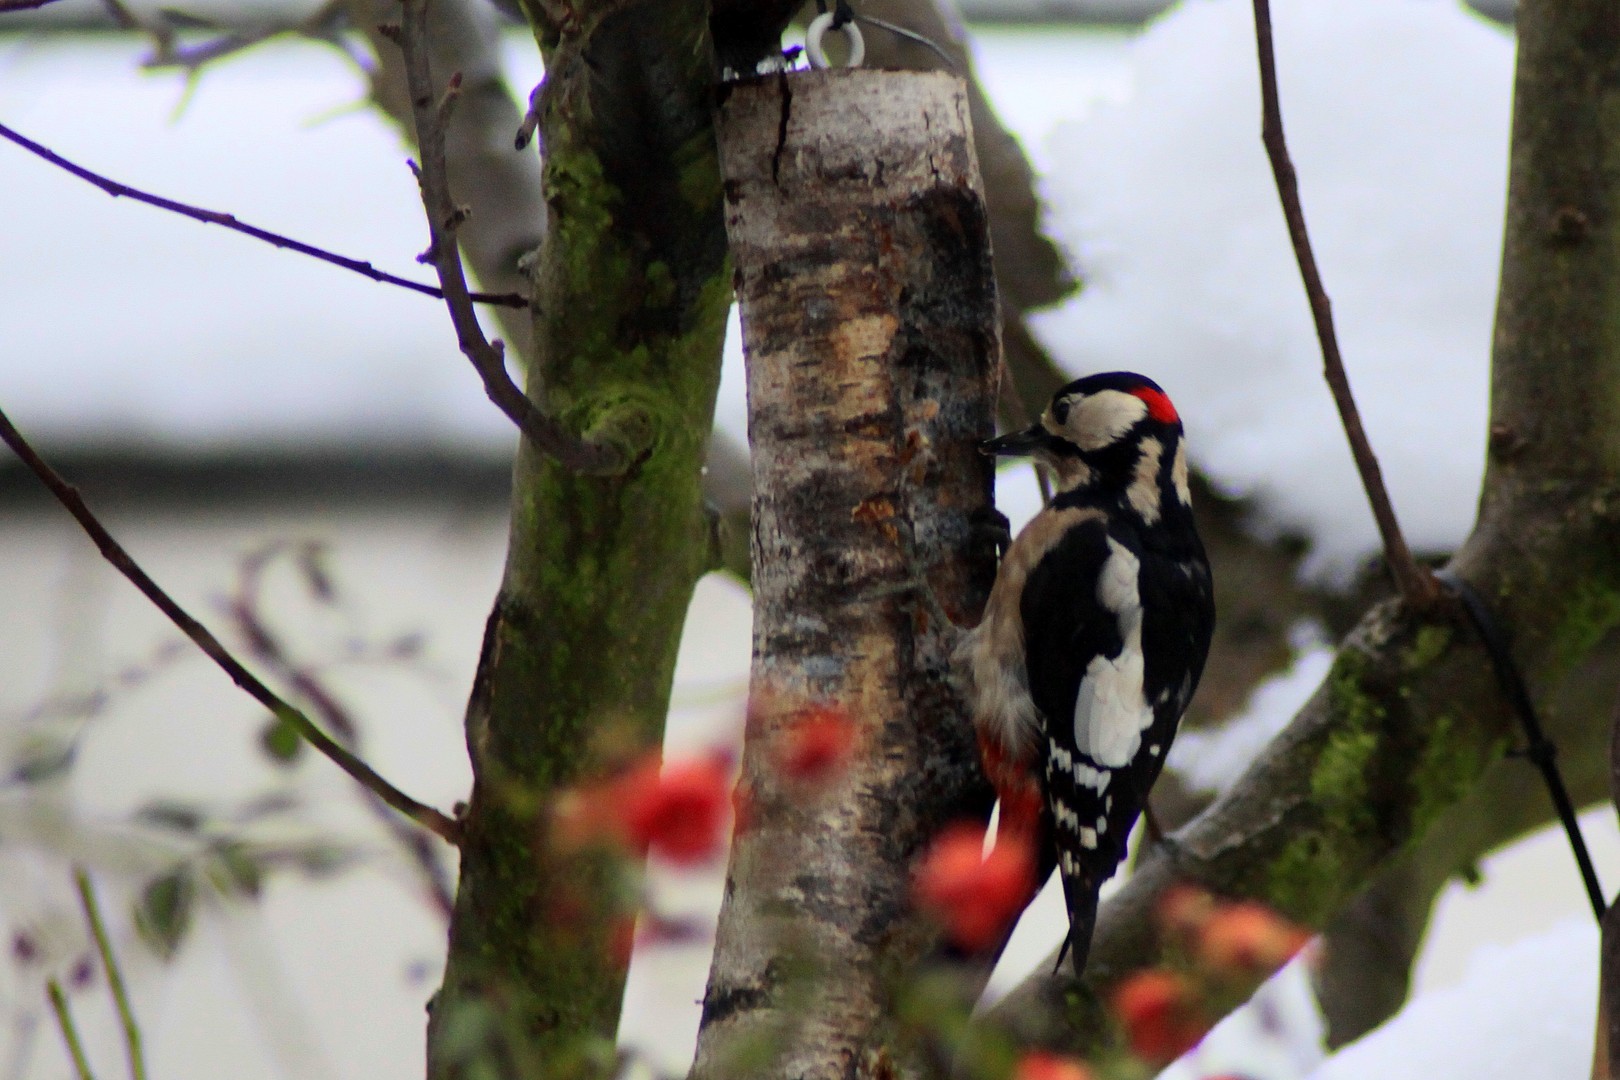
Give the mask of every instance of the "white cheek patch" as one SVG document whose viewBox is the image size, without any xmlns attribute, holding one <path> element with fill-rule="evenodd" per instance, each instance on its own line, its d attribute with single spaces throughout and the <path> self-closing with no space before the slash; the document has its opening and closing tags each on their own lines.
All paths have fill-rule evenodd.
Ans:
<svg viewBox="0 0 1620 1080">
<path fill-rule="evenodd" d="M 1191 502 L 1189 483 L 1189 469 L 1185 443 L 1178 442 L 1175 454 L 1172 463 L 1172 483 L 1178 499 L 1184 505 L 1190 506 Z"/>
<path fill-rule="evenodd" d="M 1141 746 L 1142 735 L 1152 723 L 1155 714 L 1144 696 L 1144 664 L 1141 643 L 1143 615 L 1138 587 L 1139 559 L 1110 537 L 1110 553 L 1099 579 L 1096 596 L 1105 609 L 1117 615 L 1123 646 L 1117 658 L 1096 657 L 1089 663 L 1079 688 L 1074 713 L 1075 744 L 1080 751 L 1104 768 L 1120 768 L 1129 764 Z"/>
<path fill-rule="evenodd" d="M 1117 390 L 1103 390 L 1098 393 L 1075 399 L 1069 411 L 1063 433 L 1083 451 L 1097 450 L 1116 441 L 1133 426 L 1148 415 L 1148 404 L 1139 397 Z"/>
</svg>

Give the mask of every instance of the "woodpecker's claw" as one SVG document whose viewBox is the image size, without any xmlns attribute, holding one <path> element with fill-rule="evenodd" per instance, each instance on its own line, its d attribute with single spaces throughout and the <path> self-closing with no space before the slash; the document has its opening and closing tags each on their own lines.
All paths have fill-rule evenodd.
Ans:
<svg viewBox="0 0 1620 1080">
<path fill-rule="evenodd" d="M 1012 537 L 1010 523 L 1007 517 L 993 506 L 987 506 L 974 511 L 970 514 L 969 521 L 975 543 L 993 545 L 997 561 L 1004 556 L 1011 543 Z"/>
</svg>

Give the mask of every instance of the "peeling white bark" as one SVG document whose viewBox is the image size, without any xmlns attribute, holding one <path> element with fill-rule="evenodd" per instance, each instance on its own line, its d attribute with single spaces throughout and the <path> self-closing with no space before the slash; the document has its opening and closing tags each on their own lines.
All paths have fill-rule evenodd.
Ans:
<svg viewBox="0 0 1620 1080">
<path fill-rule="evenodd" d="M 733 88 L 721 109 L 720 140 L 730 241 L 743 311 L 755 499 L 752 549 L 755 598 L 753 700 L 742 765 L 748 822 L 735 841 L 693 1076 L 849 1077 L 893 1068 L 887 1019 L 893 987 L 932 945 L 932 932 L 910 913 L 911 864 L 943 821 L 987 812 L 990 798 L 948 663 L 957 628 L 975 619 L 994 569 L 986 551 L 975 552 L 969 514 L 989 503 L 990 467 L 976 445 L 991 433 L 999 325 L 983 202 L 962 81 L 939 73 L 836 71 L 767 78 Z M 846 710 L 860 734 L 848 772 L 818 793 L 780 774 L 776 749 L 806 704 L 829 703 Z"/>
</svg>

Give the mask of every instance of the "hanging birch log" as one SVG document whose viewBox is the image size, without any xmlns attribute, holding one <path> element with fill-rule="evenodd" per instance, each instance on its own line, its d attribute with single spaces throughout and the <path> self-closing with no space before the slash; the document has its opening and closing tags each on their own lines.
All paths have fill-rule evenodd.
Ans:
<svg viewBox="0 0 1620 1080">
<path fill-rule="evenodd" d="M 734 87 L 721 107 L 719 131 L 727 220 L 745 339 L 754 488 L 752 554 L 754 617 L 751 703 L 740 788 L 744 819 L 733 848 L 693 1076 L 844 1077 L 893 1071 L 889 1015 L 898 986 L 933 943 L 933 932 L 912 913 L 909 891 L 913 864 L 944 822 L 987 815 L 991 803 L 948 661 L 959 625 L 975 622 L 994 571 L 992 552 L 975 538 L 971 515 L 989 503 L 991 470 L 976 445 L 991 433 L 999 324 L 984 206 L 962 82 L 950 74 L 844 71 L 775 76 Z M 852 757 L 837 776 L 804 775 L 794 749 L 808 718 L 852 732 Z"/>
</svg>

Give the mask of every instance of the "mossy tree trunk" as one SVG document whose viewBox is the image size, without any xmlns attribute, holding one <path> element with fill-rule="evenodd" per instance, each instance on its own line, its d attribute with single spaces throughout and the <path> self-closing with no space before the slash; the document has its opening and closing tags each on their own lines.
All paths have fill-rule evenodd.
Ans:
<svg viewBox="0 0 1620 1080">
<path fill-rule="evenodd" d="M 466 813 L 461 875 L 444 982 L 431 1005 L 428 1070 L 433 1077 L 567 1075 L 611 1059 L 627 961 L 611 938 L 630 905 L 613 859 L 559 850 L 545 841 L 549 801 L 558 790 L 634 752 L 660 745 L 680 632 L 695 582 L 708 567 L 709 533 L 698 486 L 716 392 L 730 286 L 711 115 L 714 72 L 703 0 L 632 0 L 530 8 L 549 74 L 540 109 L 548 225 L 535 272 L 534 366 L 526 373 L 529 395 L 581 434 L 610 428 L 635 459 L 623 476 L 576 477 L 524 444 L 514 469 L 510 547 L 502 588 L 490 618 L 466 724 L 475 782 Z"/>
</svg>

